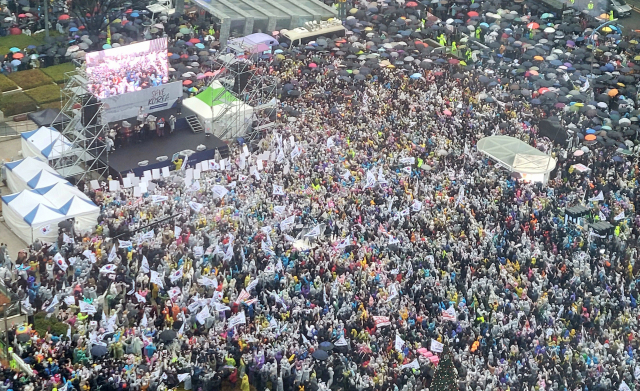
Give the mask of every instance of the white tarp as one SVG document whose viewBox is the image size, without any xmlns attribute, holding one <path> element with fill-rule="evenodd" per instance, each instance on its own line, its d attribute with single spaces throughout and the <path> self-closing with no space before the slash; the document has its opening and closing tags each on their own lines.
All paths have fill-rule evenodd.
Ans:
<svg viewBox="0 0 640 391">
<path fill-rule="evenodd" d="M 35 189 L 34 191 L 46 197 L 47 201 L 51 203 L 53 207 L 67 218 L 74 218 L 76 222 L 76 227 L 82 230 L 91 230 L 95 227 L 100 211 L 99 207 L 94 204 L 87 196 L 75 187 L 69 184 L 61 183 L 43 188 Z"/>
<path fill-rule="evenodd" d="M 7 171 L 6 169 L 7 184 L 11 192 L 15 193 L 29 188 L 27 182 L 35 177 L 39 173 L 42 171 L 46 171 L 55 175 L 55 170 L 48 165 L 42 158 L 34 157 L 28 157 L 23 159 L 5 164 Z"/>
<path fill-rule="evenodd" d="M 40 157 L 49 160 L 53 160 L 62 157 L 64 153 L 72 149 L 72 145 L 70 141 L 55 129 L 48 127 L 41 127 L 33 131 L 25 132 L 21 134 L 21 141 L 22 153 L 24 157 Z"/>
<path fill-rule="evenodd" d="M 556 166 L 556 160 L 552 157 L 520 140 L 514 137 L 498 135 L 483 138 L 477 142 L 477 149 L 513 172 L 528 174 L 549 174 Z"/>
<path fill-rule="evenodd" d="M 27 185 L 29 189 L 34 189 L 38 188 L 47 187 L 59 183 L 69 184 L 69 182 L 58 174 L 56 173 L 52 173 L 46 170 L 43 170 L 38 173 L 32 178 L 27 181 Z"/>
</svg>

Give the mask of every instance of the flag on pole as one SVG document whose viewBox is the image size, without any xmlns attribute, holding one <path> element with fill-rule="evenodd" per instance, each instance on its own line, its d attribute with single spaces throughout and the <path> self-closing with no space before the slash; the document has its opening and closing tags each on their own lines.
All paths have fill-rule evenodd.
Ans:
<svg viewBox="0 0 640 391">
<path fill-rule="evenodd" d="M 430 350 L 433 352 L 442 352 L 443 350 L 444 345 L 436 340 L 432 339 L 431 338 L 431 343 Z"/>
<path fill-rule="evenodd" d="M 303 236 L 305 237 L 314 237 L 319 236 L 321 232 L 320 228 L 320 224 L 316 226 L 310 231 L 308 233 Z"/>
<path fill-rule="evenodd" d="M 455 310 L 453 306 L 450 306 L 447 310 L 443 310 L 442 312 L 442 316 L 443 320 L 449 321 L 453 321 L 453 322 L 457 321 L 457 315 Z"/>
<path fill-rule="evenodd" d="M 395 341 L 395 350 L 399 352 L 402 352 L 403 347 L 405 343 L 405 341 L 401 338 L 399 334 L 396 334 Z"/>
<path fill-rule="evenodd" d="M 603 193 L 601 190 L 598 195 L 594 197 L 589 198 L 589 201 L 592 202 L 603 201 L 604 199 Z"/>
</svg>

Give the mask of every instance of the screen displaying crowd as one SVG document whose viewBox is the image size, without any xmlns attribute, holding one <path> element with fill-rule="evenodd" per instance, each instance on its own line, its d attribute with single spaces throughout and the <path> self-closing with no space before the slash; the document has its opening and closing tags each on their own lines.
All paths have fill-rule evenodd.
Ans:
<svg viewBox="0 0 640 391">
<path fill-rule="evenodd" d="M 168 81 L 167 42 L 166 37 L 127 46 L 87 54 L 86 61 L 89 80 L 89 89 L 98 99 L 123 94 L 161 85 Z"/>
</svg>

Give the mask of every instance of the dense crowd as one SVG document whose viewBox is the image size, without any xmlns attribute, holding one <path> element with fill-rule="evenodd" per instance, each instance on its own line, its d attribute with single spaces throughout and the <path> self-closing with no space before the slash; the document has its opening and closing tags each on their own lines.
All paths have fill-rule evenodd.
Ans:
<svg viewBox="0 0 640 391">
<path fill-rule="evenodd" d="M 68 326 L 68 333 L 39 335 L 26 325 L 10 332 L 10 344 L 18 357 L 3 373 L 3 388 L 15 390 L 162 390 L 179 388 L 209 391 L 237 385 L 244 390 L 418 390 L 430 388 L 443 347 L 452 353 L 459 390 L 630 390 L 638 386 L 638 296 L 636 254 L 638 230 L 636 178 L 639 170 L 634 152 L 636 69 L 624 37 L 602 36 L 593 67 L 585 47 L 592 35 L 584 30 L 592 21 L 578 15 L 562 35 L 524 27 L 541 19 L 544 9 L 525 8 L 526 14 L 487 8 L 476 17 L 472 40 L 460 41 L 462 26 L 419 17 L 408 2 L 390 12 L 386 1 L 373 13 L 371 3 L 361 7 L 377 24 L 350 18 L 347 39 L 324 39 L 295 50 L 278 50 L 278 57 L 262 66 L 281 86 L 279 126 L 264 137 L 255 151 L 233 144 L 227 157 L 187 166 L 151 182 L 148 193 L 134 198 L 132 190 L 85 189 L 102 210 L 95 232 L 61 232 L 56 243 L 35 242 L 13 260 L 0 251 L 4 264 L 0 274 L 30 315 L 43 312 Z M 510 174 L 475 149 L 479 139 L 496 134 L 513 136 L 557 158 L 557 168 L 547 183 L 530 183 Z M 608 221 L 614 227 L 609 234 L 596 233 L 567 220 L 566 208 L 586 204 L 592 221 Z M 440 37 L 455 50 L 448 54 L 434 52 L 408 34 L 394 34 L 402 22 L 425 37 Z M 556 143 L 540 135 L 539 122 L 556 118 L 570 132 L 571 144 Z M 559 34 L 564 22 L 548 18 Z M 451 4 L 446 12 L 468 12 Z"/>
</svg>

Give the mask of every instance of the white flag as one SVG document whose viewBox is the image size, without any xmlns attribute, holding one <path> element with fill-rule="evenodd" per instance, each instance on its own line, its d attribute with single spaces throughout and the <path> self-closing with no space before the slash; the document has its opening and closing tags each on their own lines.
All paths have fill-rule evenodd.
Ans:
<svg viewBox="0 0 640 391">
<path fill-rule="evenodd" d="M 138 293 L 136 291 L 135 296 L 139 303 L 146 303 L 146 298 Z"/>
<path fill-rule="evenodd" d="M 70 244 L 74 243 L 74 239 L 71 237 L 70 237 L 65 233 L 63 233 L 63 242 L 66 243 Z"/>
<path fill-rule="evenodd" d="M 157 285 L 161 288 L 164 288 L 164 284 L 163 280 L 160 276 L 158 272 L 152 270 L 150 271 L 151 273 L 150 282 L 151 282 Z"/>
<path fill-rule="evenodd" d="M 229 319 L 229 324 L 228 328 L 232 328 L 240 324 L 246 324 L 246 317 L 244 311 L 242 311 L 237 314 Z"/>
<path fill-rule="evenodd" d="M 402 365 L 402 369 L 410 368 L 411 369 L 419 369 L 420 367 L 420 366 L 417 359 L 414 359 L 413 361 L 407 364 Z"/>
<path fill-rule="evenodd" d="M 283 214 L 285 211 L 286 207 L 284 206 L 274 206 L 274 212 L 278 214 Z"/>
<path fill-rule="evenodd" d="M 212 191 L 215 197 L 220 198 L 222 199 L 229 191 L 223 186 L 219 185 L 215 185 L 212 187 Z"/>
<path fill-rule="evenodd" d="M 119 248 L 127 248 L 131 246 L 132 246 L 132 241 L 129 241 L 119 240 Z"/>
<path fill-rule="evenodd" d="M 141 264 L 140 271 L 143 273 L 149 273 L 150 269 L 150 267 L 147 258 L 143 254 L 143 258 Z"/>
<path fill-rule="evenodd" d="M 443 310 L 442 312 L 442 316 L 443 320 L 456 322 L 457 320 L 457 315 L 455 310 L 453 306 L 450 306 L 447 310 Z"/>
<path fill-rule="evenodd" d="M 180 336 L 184 335 L 184 331 L 186 323 L 186 321 L 183 321 L 183 322 L 178 332 L 179 337 Z"/>
<path fill-rule="evenodd" d="M 48 312 L 52 312 L 54 311 L 56 306 L 59 304 L 59 300 L 57 296 L 54 296 L 50 304 L 46 307 L 45 311 Z"/>
<path fill-rule="evenodd" d="M 142 320 L 140 322 L 140 326 L 144 328 L 146 328 L 148 324 L 148 321 L 146 313 L 143 316 Z"/>
<path fill-rule="evenodd" d="M 177 377 L 179 382 L 183 382 L 185 380 L 189 377 L 190 377 L 190 374 L 186 373 L 180 373 L 182 374 L 177 374 Z"/>
<path fill-rule="evenodd" d="M 56 253 L 56 254 L 53 259 L 58 267 L 64 272 L 68 269 L 68 265 L 64 259 L 60 254 L 61 253 Z"/>
<path fill-rule="evenodd" d="M 604 199 L 603 193 L 601 190 L 600 193 L 596 196 L 589 199 L 590 203 L 591 202 L 603 201 Z"/>
<path fill-rule="evenodd" d="M 116 252 L 116 248 L 115 244 L 113 245 L 108 257 L 108 262 L 112 263 L 116 258 L 117 256 Z"/>
<path fill-rule="evenodd" d="M 305 233 L 304 237 L 314 237 L 319 236 L 321 232 L 320 227 L 321 225 L 319 224 L 306 234 Z"/>
<path fill-rule="evenodd" d="M 601 211 L 599 211 L 599 217 L 601 221 L 606 221 L 607 219 L 603 212 Z"/>
<path fill-rule="evenodd" d="M 407 166 L 403 168 L 402 171 L 407 174 L 411 174 L 412 168 L 411 170 L 411 166 Z"/>
<path fill-rule="evenodd" d="M 629 387 L 626 383 L 627 382 L 623 381 L 622 382 L 619 387 L 619 391 L 631 391 Z"/>
<path fill-rule="evenodd" d="M 294 224 L 295 220 L 295 215 L 292 215 L 285 219 L 280 223 L 280 227 L 282 231 L 285 231 L 289 229 Z"/>
<path fill-rule="evenodd" d="M 205 305 L 203 308 L 196 316 L 197 321 L 201 324 L 204 324 L 207 318 L 211 316 L 210 315 L 209 307 Z"/>
<path fill-rule="evenodd" d="M 273 194 L 276 195 L 285 195 L 284 188 L 283 186 L 273 184 Z"/>
<path fill-rule="evenodd" d="M 102 266 L 99 272 L 105 274 L 115 273 L 116 269 L 116 265 L 114 264 L 109 264 Z"/>
<path fill-rule="evenodd" d="M 182 265 L 179 269 L 174 272 L 173 271 L 170 276 L 170 280 L 173 284 L 174 283 L 182 278 L 184 273 L 183 272 L 184 265 Z"/>
<path fill-rule="evenodd" d="M 327 139 L 327 148 L 332 148 L 334 145 L 335 147 L 334 136 L 332 136 Z"/>
<path fill-rule="evenodd" d="M 640 379 L 640 366 L 636 366 L 634 372 L 634 376 L 636 379 Z"/>
<path fill-rule="evenodd" d="M 68 305 L 75 305 L 75 297 L 73 296 L 67 296 L 64 298 L 64 302 Z"/>
<path fill-rule="evenodd" d="M 179 226 L 174 226 L 174 236 L 177 237 L 181 234 L 182 230 Z"/>
<path fill-rule="evenodd" d="M 625 218 L 625 214 L 624 210 L 619 213 L 619 214 L 614 217 L 614 220 L 617 221 L 621 220 Z"/>
<path fill-rule="evenodd" d="M 193 209 L 196 213 L 200 213 L 204 205 L 203 204 L 192 201 L 191 201 L 188 203 L 191 209 Z"/>
<path fill-rule="evenodd" d="M 96 307 L 83 301 L 81 301 L 80 300 L 79 305 L 80 312 L 82 312 L 90 314 L 94 314 L 97 312 Z"/>
<path fill-rule="evenodd" d="M 405 341 L 397 334 L 396 333 L 395 342 L 395 350 L 399 352 L 402 352 L 403 347 L 405 343 Z"/>
<path fill-rule="evenodd" d="M 433 352 L 442 352 L 443 350 L 444 345 L 436 340 L 432 339 L 431 341 L 431 345 L 430 350 Z"/>
<path fill-rule="evenodd" d="M 414 200 L 414 201 L 412 205 L 412 210 L 415 212 L 417 212 L 421 210 L 422 208 L 422 202 L 418 201 L 419 200 Z"/>
</svg>

